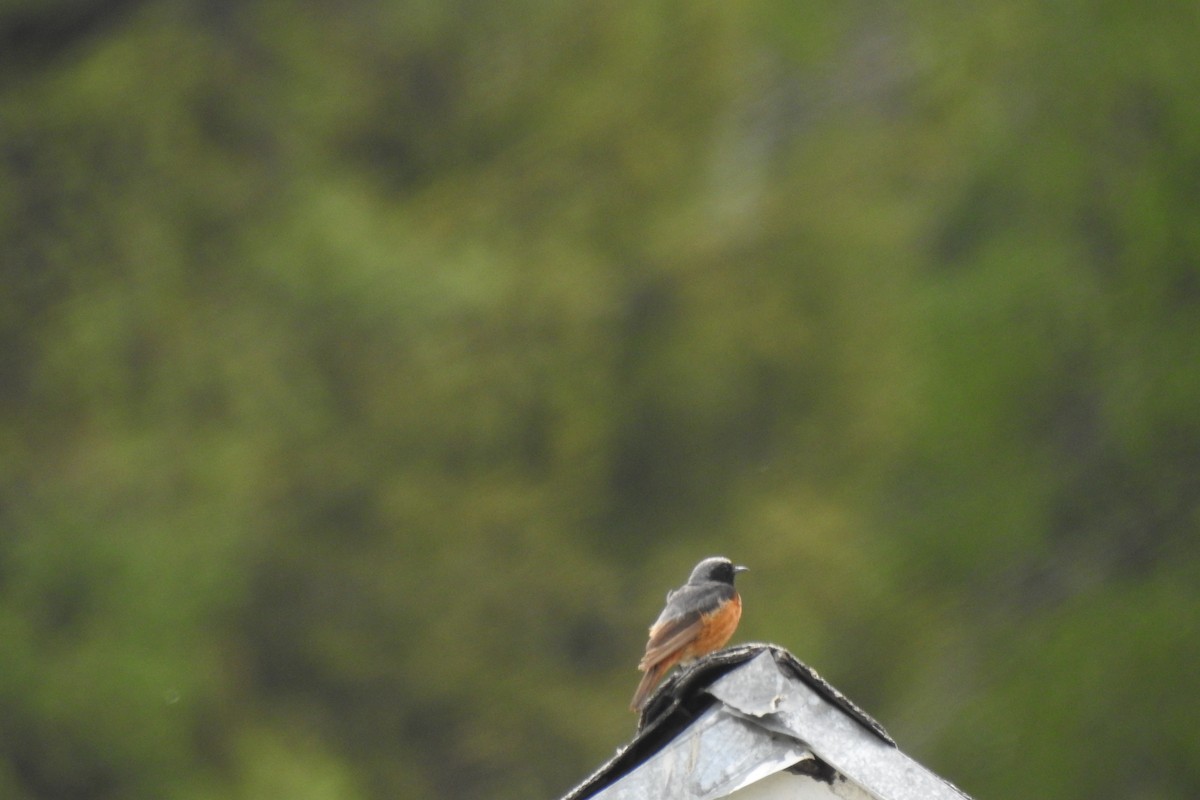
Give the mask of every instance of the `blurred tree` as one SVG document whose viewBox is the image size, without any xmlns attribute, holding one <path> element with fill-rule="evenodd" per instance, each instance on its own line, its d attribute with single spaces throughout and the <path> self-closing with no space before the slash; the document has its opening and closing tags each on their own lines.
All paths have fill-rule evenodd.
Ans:
<svg viewBox="0 0 1200 800">
<path fill-rule="evenodd" d="M 646 623 L 697 556 L 721 551 L 751 565 L 742 635 L 788 645 L 886 722 L 907 748 L 976 795 L 1125 796 L 1137 786 L 1157 797 L 1193 797 L 1200 757 L 1183 712 L 1195 659 L 1200 385 L 1197 72 L 1190 66 L 1197 16 L 1170 4 L 976 2 L 961 6 L 757 2 L 740 6 L 403 3 L 0 2 L 0 641 L 0 795 L 15 797 L 550 797 L 582 776 L 633 730 L 625 708 Z"/>
</svg>

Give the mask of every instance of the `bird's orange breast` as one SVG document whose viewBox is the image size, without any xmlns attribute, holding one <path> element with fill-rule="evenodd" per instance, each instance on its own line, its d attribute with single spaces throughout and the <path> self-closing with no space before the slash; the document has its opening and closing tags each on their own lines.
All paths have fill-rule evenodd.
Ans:
<svg viewBox="0 0 1200 800">
<path fill-rule="evenodd" d="M 681 660 L 689 660 L 719 649 L 731 638 L 739 623 L 742 607 L 740 596 L 735 592 L 732 598 L 726 601 L 715 610 L 702 616 L 702 624 L 696 637 L 683 649 Z"/>
</svg>

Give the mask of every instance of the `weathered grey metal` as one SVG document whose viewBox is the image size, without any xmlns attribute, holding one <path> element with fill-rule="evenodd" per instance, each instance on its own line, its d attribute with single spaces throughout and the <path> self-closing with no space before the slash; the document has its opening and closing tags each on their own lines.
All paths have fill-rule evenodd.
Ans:
<svg viewBox="0 0 1200 800">
<path fill-rule="evenodd" d="M 818 758 L 831 766 L 849 781 L 880 800 L 970 800 L 964 793 L 870 732 L 803 682 L 784 674 L 770 651 L 764 651 L 742 666 L 712 683 L 707 691 L 721 701 L 718 712 L 742 718 L 778 735 L 793 737 L 804 744 Z"/>
<path fill-rule="evenodd" d="M 755 644 L 726 649 L 671 677 L 650 700 L 637 736 L 600 769 L 572 791 L 564 800 L 713 800 L 733 796 L 741 800 L 971 800 L 966 795 L 901 752 L 878 723 L 786 650 L 772 645 Z"/>
<path fill-rule="evenodd" d="M 728 796 L 739 789 L 771 774 L 788 768 L 810 754 L 794 737 L 773 735 L 756 722 L 730 714 L 719 705 L 714 705 L 668 745 L 617 782 L 594 796 L 594 800 L 643 800 L 647 798 L 663 798 L 667 800 L 711 800 Z"/>
</svg>

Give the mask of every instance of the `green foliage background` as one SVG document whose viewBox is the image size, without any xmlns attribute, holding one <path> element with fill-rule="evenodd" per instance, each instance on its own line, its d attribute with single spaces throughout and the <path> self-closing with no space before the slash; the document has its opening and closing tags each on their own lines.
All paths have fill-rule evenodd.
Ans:
<svg viewBox="0 0 1200 800">
<path fill-rule="evenodd" d="M 1200 795 L 1196 673 L 1200 651 L 1200 5 L 1162 2 L 843 2 L 647 3 L 132 0 L 2 0 L 0 19 L 0 796 L 8 798 L 525 798 L 558 796 L 633 734 L 627 705 L 647 624 L 698 557 L 721 552 L 749 565 L 741 638 L 784 644 L 879 718 L 907 751 L 979 798 L 1193 798 Z"/>
</svg>

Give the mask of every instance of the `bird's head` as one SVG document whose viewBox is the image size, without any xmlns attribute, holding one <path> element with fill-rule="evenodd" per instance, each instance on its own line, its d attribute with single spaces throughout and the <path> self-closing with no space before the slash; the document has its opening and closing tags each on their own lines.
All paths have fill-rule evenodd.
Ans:
<svg viewBox="0 0 1200 800">
<path fill-rule="evenodd" d="M 733 585 L 736 574 L 749 569 L 743 566 L 736 566 L 726 557 L 710 557 L 701 561 L 693 570 L 687 583 L 694 584 L 708 582 L 719 582 Z"/>
</svg>

